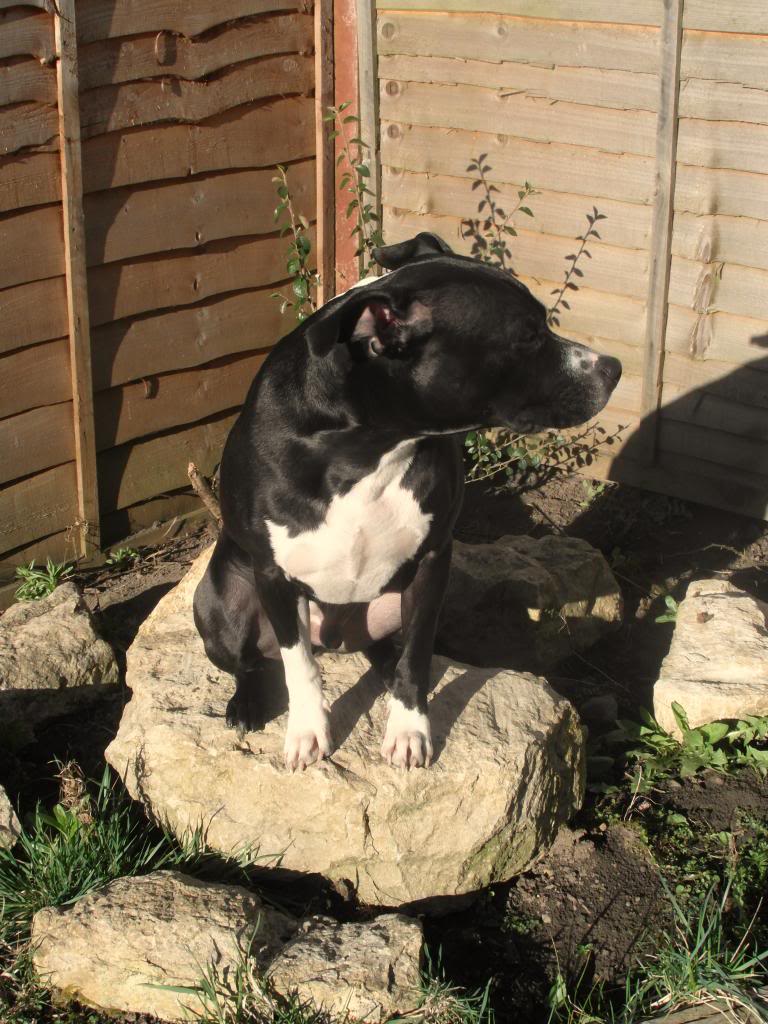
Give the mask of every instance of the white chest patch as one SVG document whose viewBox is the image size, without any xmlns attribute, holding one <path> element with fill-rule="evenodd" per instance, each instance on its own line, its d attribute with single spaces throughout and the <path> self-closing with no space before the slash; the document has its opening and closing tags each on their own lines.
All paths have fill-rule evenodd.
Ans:
<svg viewBox="0 0 768 1024">
<path fill-rule="evenodd" d="M 288 576 L 310 586 L 320 601 L 336 604 L 373 601 L 402 564 L 414 555 L 427 535 L 432 515 L 424 514 L 412 493 L 403 487 L 402 482 L 413 458 L 417 441 L 410 440 L 402 443 L 383 455 L 375 469 L 356 483 L 347 493 L 335 496 L 328 507 L 324 521 L 315 529 L 290 537 L 286 527 L 266 520 L 275 561 Z"/>
</svg>

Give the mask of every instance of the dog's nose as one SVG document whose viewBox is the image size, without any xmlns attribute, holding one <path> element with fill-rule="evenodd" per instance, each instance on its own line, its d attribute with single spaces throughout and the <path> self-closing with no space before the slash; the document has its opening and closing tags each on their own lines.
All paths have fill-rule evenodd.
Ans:
<svg viewBox="0 0 768 1024">
<path fill-rule="evenodd" d="M 597 365 L 597 369 L 600 374 L 606 377 L 609 381 L 615 385 L 619 381 L 622 371 L 622 366 L 620 361 L 613 357 L 603 355 L 598 358 Z"/>
</svg>

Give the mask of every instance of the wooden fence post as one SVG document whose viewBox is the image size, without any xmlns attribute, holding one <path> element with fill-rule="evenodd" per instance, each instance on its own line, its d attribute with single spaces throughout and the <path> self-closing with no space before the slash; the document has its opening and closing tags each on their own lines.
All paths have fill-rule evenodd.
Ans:
<svg viewBox="0 0 768 1024">
<path fill-rule="evenodd" d="M 641 399 L 641 425 L 635 458 L 651 465 L 655 460 L 659 412 L 662 396 L 664 353 L 671 260 L 671 242 L 673 225 L 678 119 L 680 67 L 682 44 L 684 0 L 664 0 L 661 47 L 660 94 L 657 123 L 654 201 L 651 234 Z"/>
<path fill-rule="evenodd" d="M 381 167 L 379 143 L 379 91 L 376 36 L 377 12 L 375 0 L 357 0 L 358 78 L 360 137 L 370 146 L 369 150 L 363 152 L 363 158 L 368 165 L 370 172 L 370 188 L 374 195 L 373 203 L 374 211 L 379 218 L 378 224 L 380 228 L 382 211 L 381 202 Z"/>
<path fill-rule="evenodd" d="M 318 267 L 320 278 L 318 293 L 318 306 L 328 301 L 335 293 L 335 261 L 336 217 L 335 200 L 336 193 L 335 174 L 335 145 L 329 136 L 332 126 L 323 119 L 334 102 L 334 50 L 333 27 L 333 0 L 316 0 L 314 16 L 315 70 L 316 183 Z"/>
<path fill-rule="evenodd" d="M 91 360 L 91 347 L 83 204 L 82 166 L 75 0 L 58 0 L 55 23 L 59 128 L 67 303 L 74 424 L 80 554 L 87 558 L 96 554 L 100 547 L 100 529 Z"/>
</svg>

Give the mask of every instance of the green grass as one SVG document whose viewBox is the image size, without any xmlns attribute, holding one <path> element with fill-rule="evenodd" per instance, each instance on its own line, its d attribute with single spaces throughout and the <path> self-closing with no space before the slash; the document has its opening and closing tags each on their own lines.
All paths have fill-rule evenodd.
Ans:
<svg viewBox="0 0 768 1024">
<path fill-rule="evenodd" d="M 73 566 L 65 563 L 55 563 L 48 557 L 45 567 L 36 567 L 34 559 L 30 562 L 29 566 L 21 566 L 16 569 L 15 574 L 17 579 L 22 581 L 15 593 L 15 600 L 20 601 L 31 601 L 38 600 L 47 596 L 54 591 L 59 584 L 68 580 L 73 572 Z"/>
</svg>

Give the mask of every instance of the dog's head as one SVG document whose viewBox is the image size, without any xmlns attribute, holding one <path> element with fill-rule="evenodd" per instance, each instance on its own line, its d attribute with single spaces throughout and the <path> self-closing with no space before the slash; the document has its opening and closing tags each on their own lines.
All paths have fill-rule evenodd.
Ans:
<svg viewBox="0 0 768 1024">
<path fill-rule="evenodd" d="M 545 307 L 510 273 L 455 254 L 438 236 L 423 233 L 405 242 L 375 250 L 375 259 L 392 273 L 351 290 L 332 302 L 307 322 L 307 339 L 315 355 L 326 356 L 342 342 L 353 363 L 397 397 L 398 410 L 419 423 L 421 433 L 452 432 L 482 426 L 506 426 L 522 432 L 581 424 L 603 409 L 621 376 L 621 362 L 558 336 L 549 328 Z"/>
</svg>

